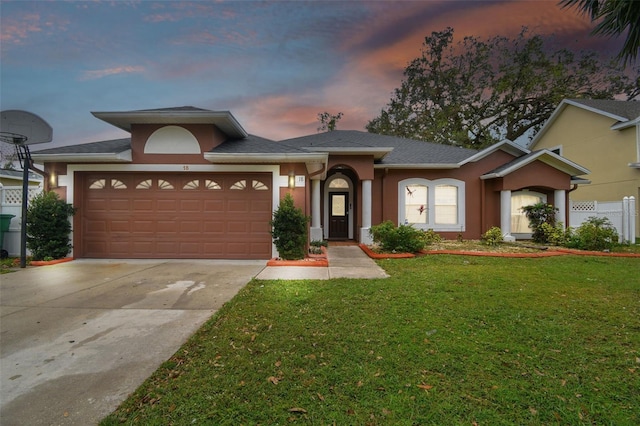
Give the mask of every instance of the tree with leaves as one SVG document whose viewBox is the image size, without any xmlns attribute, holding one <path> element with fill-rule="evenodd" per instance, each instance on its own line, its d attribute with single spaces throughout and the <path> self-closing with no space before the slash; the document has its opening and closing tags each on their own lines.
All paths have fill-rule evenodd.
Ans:
<svg viewBox="0 0 640 426">
<path fill-rule="evenodd" d="M 617 57 L 626 64 L 629 61 L 635 62 L 638 56 L 638 52 L 640 49 L 640 1 L 636 0 L 561 0 L 560 4 L 563 8 L 574 7 L 578 9 L 581 13 L 589 16 L 592 22 L 599 21 L 592 31 L 592 35 L 602 35 L 612 37 L 616 37 L 626 32 L 627 34 L 622 48 Z"/>
<path fill-rule="evenodd" d="M 480 149 L 506 138 L 513 141 L 522 137 L 533 137 L 563 98 L 613 99 L 616 95 L 625 94 L 627 99 L 638 94 L 638 82 L 630 79 L 623 67 L 615 62 L 601 63 L 594 52 L 587 52 L 577 55 L 565 48 L 551 52 L 540 35 L 529 36 L 527 28 L 523 28 L 515 40 L 500 35 L 484 41 L 470 35 L 454 44 L 454 29 L 448 28 L 443 31 L 433 33 L 425 39 L 420 57 L 411 61 L 404 72 L 404 80 L 380 115 L 369 122 L 365 127 L 370 132 Z"/>
<path fill-rule="evenodd" d="M 317 118 L 321 125 L 317 128 L 318 132 L 324 132 L 336 130 L 337 126 L 337 122 L 343 117 L 343 113 L 339 111 L 337 115 L 333 115 L 325 111 L 326 112 L 318 113 Z"/>
</svg>

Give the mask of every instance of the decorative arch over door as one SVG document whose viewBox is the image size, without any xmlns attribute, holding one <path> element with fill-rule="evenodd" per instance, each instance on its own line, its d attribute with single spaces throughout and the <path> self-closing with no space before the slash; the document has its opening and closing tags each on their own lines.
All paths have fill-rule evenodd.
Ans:
<svg viewBox="0 0 640 426">
<path fill-rule="evenodd" d="M 353 190 L 354 186 L 351 178 L 339 172 L 327 178 L 324 188 L 324 234 L 325 239 L 353 239 Z"/>
</svg>

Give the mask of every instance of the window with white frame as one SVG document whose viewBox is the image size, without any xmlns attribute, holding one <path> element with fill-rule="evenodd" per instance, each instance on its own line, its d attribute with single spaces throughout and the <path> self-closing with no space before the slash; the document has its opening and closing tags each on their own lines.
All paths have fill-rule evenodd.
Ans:
<svg viewBox="0 0 640 426">
<path fill-rule="evenodd" d="M 547 198 L 545 194 L 527 190 L 520 191 L 512 192 L 511 197 L 511 234 L 530 234 L 533 232 L 530 226 L 528 218 L 522 209 L 522 207 L 547 202 Z"/>
<path fill-rule="evenodd" d="M 400 181 L 398 185 L 398 223 L 410 224 L 419 229 L 432 229 L 442 231 L 452 231 L 461 232 L 465 230 L 464 220 L 465 216 L 465 185 L 463 181 L 452 179 L 429 180 L 420 178 L 413 178 Z"/>
</svg>

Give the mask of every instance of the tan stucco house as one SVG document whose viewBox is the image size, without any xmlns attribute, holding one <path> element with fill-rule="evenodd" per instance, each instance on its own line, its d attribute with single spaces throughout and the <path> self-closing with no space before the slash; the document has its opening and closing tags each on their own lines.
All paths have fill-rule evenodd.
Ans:
<svg viewBox="0 0 640 426">
<path fill-rule="evenodd" d="M 619 201 L 626 197 L 633 196 L 637 201 L 640 197 L 640 102 L 629 101 L 576 99 L 564 99 L 529 145 L 529 149 L 547 149 L 590 169 L 589 179 L 591 183 L 587 185 L 581 185 L 569 193 L 572 201 Z M 640 238 L 640 218 L 636 213 L 636 238 Z"/>
<path fill-rule="evenodd" d="M 129 138 L 47 149 L 32 153 L 34 160 L 45 165 L 50 187 L 78 209 L 73 219 L 73 256 L 83 258 L 201 258 L 266 259 L 278 255 L 271 241 L 269 221 L 284 195 L 291 192 L 297 205 L 310 217 L 310 240 L 351 240 L 370 243 L 369 227 L 387 220 L 437 232 L 447 238 L 477 239 L 492 226 L 500 226 L 509 239 L 520 216 L 515 204 L 522 203 L 530 192 L 542 193 L 566 215 L 568 192 L 589 170 L 549 150 L 532 151 L 506 140 L 481 151 L 350 130 L 321 133 L 277 142 L 248 133 L 230 112 L 205 110 L 190 106 L 154 110 L 94 112 L 95 117 L 132 134 Z"/>
</svg>

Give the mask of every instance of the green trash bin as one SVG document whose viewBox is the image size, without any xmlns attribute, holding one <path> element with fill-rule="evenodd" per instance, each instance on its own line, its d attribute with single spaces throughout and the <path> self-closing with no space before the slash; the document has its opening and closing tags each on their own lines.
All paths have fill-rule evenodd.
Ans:
<svg viewBox="0 0 640 426">
<path fill-rule="evenodd" d="M 11 219 L 15 217 L 15 215 L 7 214 L 0 214 L 0 248 L 1 250 L 4 246 L 4 233 L 8 231 L 10 226 Z"/>
</svg>

